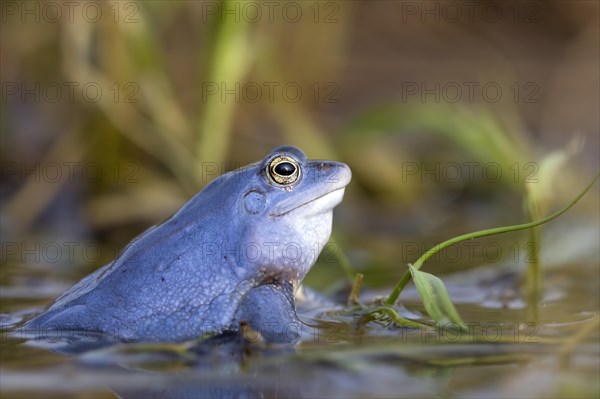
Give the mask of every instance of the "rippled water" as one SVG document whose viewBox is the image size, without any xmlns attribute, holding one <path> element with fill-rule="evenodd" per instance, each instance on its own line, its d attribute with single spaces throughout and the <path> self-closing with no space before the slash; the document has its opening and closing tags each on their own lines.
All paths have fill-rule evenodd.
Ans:
<svg viewBox="0 0 600 399">
<path fill-rule="evenodd" d="M 518 397 L 537 396 L 596 397 L 599 391 L 600 353 L 598 342 L 598 308 L 596 279 L 588 278 L 595 268 L 575 264 L 568 271 L 563 269 L 550 273 L 543 305 L 534 317 L 511 288 L 518 282 L 517 273 L 495 272 L 489 268 L 449 276 L 444 280 L 470 330 L 462 334 L 452 330 L 410 329 L 376 323 L 362 324 L 353 315 L 312 314 L 322 326 L 295 348 L 266 346 L 258 342 L 241 342 L 237 339 L 221 339 L 193 345 L 166 345 L 122 344 L 103 347 L 77 354 L 63 355 L 54 352 L 65 349 L 64 343 L 44 341 L 11 334 L 12 326 L 41 309 L 40 305 L 62 291 L 69 282 L 63 284 L 57 277 L 53 283 L 44 285 L 29 276 L 27 284 L 20 284 L 24 275 L 35 276 L 38 269 L 23 270 L 24 265 L 3 265 L 2 307 L 1 388 L 3 397 L 158 397 L 181 398 L 214 397 Z M 416 317 L 422 309 L 415 291 L 409 289 L 403 295 L 403 303 Z M 365 290 L 361 299 L 366 302 L 381 293 Z"/>
</svg>

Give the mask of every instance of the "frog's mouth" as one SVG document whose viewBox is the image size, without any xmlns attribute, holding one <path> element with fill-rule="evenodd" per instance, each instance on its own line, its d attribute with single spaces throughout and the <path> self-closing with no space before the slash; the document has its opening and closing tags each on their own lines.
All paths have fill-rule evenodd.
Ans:
<svg viewBox="0 0 600 399">
<path fill-rule="evenodd" d="M 310 207 L 314 208 L 314 213 L 307 209 L 309 214 L 315 214 L 328 212 L 342 201 L 345 189 L 345 186 L 327 192 L 312 199 L 293 206 L 289 208 L 281 207 L 276 208 L 270 215 L 272 217 L 281 217 L 301 208 L 305 208 Z"/>
</svg>

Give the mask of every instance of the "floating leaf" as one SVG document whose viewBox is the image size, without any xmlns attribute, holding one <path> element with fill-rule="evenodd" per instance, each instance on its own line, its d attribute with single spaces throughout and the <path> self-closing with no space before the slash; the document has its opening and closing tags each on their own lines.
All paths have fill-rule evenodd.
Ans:
<svg viewBox="0 0 600 399">
<path fill-rule="evenodd" d="M 441 279 L 431 274 L 417 270 L 417 269 L 409 263 L 409 268 L 412 278 L 427 312 L 436 322 L 439 325 L 444 325 L 452 323 L 462 330 L 467 329 L 460 317 L 449 296 L 445 286 Z"/>
</svg>

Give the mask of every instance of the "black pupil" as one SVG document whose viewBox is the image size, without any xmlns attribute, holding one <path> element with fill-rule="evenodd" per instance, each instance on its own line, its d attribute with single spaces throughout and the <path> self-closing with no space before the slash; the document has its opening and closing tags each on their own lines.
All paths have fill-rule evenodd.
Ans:
<svg viewBox="0 0 600 399">
<path fill-rule="evenodd" d="M 295 166 L 292 164 L 288 162 L 284 162 L 277 164 L 274 169 L 275 172 L 279 175 L 284 176 L 288 176 L 292 175 L 295 171 Z"/>
</svg>

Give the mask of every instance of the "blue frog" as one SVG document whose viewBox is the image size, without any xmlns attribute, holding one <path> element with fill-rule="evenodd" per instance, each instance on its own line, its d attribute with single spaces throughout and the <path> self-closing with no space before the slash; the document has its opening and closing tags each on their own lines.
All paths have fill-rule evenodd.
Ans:
<svg viewBox="0 0 600 399">
<path fill-rule="evenodd" d="M 121 341 L 181 341 L 228 332 L 240 332 L 240 325 L 247 325 L 269 342 L 296 343 L 301 337 L 300 322 L 296 314 L 294 295 L 330 237 L 333 208 L 342 201 L 345 188 L 352 178 L 348 165 L 330 161 L 309 161 L 300 149 L 288 145 L 275 149 L 260 162 L 222 175 L 206 186 L 165 222 L 149 229 L 131 242 L 115 260 L 86 277 L 63 294 L 46 310 L 26 323 L 21 330 L 42 333 L 65 331 L 92 332 Z"/>
</svg>

